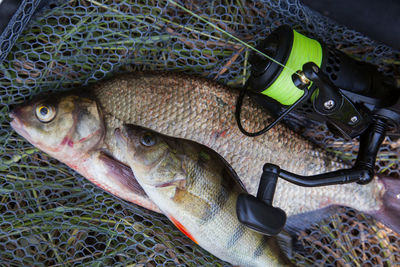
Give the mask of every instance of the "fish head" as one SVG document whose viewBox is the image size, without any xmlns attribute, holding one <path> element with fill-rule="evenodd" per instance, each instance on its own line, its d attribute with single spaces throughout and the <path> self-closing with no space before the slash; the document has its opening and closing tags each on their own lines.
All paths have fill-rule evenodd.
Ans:
<svg viewBox="0 0 400 267">
<path fill-rule="evenodd" d="M 115 130 L 115 135 L 117 146 L 121 153 L 127 160 L 133 172 L 140 183 L 149 186 L 158 188 L 173 187 L 179 186 L 185 179 L 182 168 L 182 161 L 175 148 L 175 138 L 169 137 L 139 126 L 131 125 L 126 125 Z"/>
<path fill-rule="evenodd" d="M 76 158 L 92 149 L 98 145 L 102 139 L 105 131 L 101 113 L 95 100 L 75 94 L 69 93 L 61 93 L 43 97 L 40 96 L 24 104 L 17 106 L 11 111 L 10 116 L 12 119 L 11 125 L 15 131 L 26 139 L 32 144 L 45 152 L 61 161 L 68 163 L 68 159 Z"/>
</svg>

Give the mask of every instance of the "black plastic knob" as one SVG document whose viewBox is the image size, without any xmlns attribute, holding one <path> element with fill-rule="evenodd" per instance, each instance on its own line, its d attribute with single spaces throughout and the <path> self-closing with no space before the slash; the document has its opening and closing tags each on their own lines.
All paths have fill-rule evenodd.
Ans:
<svg viewBox="0 0 400 267">
<path fill-rule="evenodd" d="M 286 213 L 282 209 L 278 208 L 272 206 L 267 204 L 253 196 L 248 194 L 240 194 L 238 198 L 236 208 L 239 221 L 251 229 L 266 235 L 273 236 L 278 234 L 283 228 L 286 222 Z"/>
<path fill-rule="evenodd" d="M 286 222 L 286 214 L 282 209 L 274 207 L 272 205 L 274 195 L 277 181 L 280 170 L 278 166 L 271 164 L 264 164 L 263 171 L 258 190 L 257 197 L 243 193 L 239 195 L 236 206 L 238 220 L 245 225 L 253 230 L 269 236 L 277 235 L 283 228 Z"/>
</svg>

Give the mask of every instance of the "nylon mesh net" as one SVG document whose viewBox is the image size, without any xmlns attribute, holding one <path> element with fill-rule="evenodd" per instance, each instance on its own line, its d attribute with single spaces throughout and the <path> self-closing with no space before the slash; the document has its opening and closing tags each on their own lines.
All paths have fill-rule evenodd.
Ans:
<svg viewBox="0 0 400 267">
<path fill-rule="evenodd" d="M 1 100 L 0 129 L 0 262 L 6 266 L 39 265 L 90 265 L 187 266 L 220 266 L 227 265 L 196 245 L 178 231 L 164 216 L 155 214 L 110 195 L 95 186 L 69 168 L 34 148 L 10 128 L 8 113 L 11 105 L 21 102 L 40 92 L 61 90 L 94 82 L 116 72 L 148 69 L 178 70 L 215 79 L 230 86 L 241 86 L 249 72 L 248 57 L 249 51 L 235 41 L 167 1 L 135 0 L 108 1 L 104 0 L 51 1 L 27 26 L 4 61 L 0 65 L 0 96 Z M 188 9 L 252 45 L 282 24 L 287 24 L 310 37 L 318 38 L 361 60 L 375 63 L 387 74 L 399 78 L 399 53 L 356 32 L 336 24 L 292 0 L 270 1 L 244 1 L 193 1 L 179 2 Z M 393 266 L 400 262 L 400 239 L 398 235 L 366 215 L 344 207 L 335 217 L 323 221 L 302 233 L 299 238 L 306 250 L 296 253 L 295 263 L 299 265 L 378 265 Z M 345 141 L 329 133 L 324 125 L 317 125 L 303 134 L 346 160 L 353 160 L 358 145 Z M 381 149 L 377 165 L 379 171 L 399 178 L 400 142 L 388 137 Z"/>
<path fill-rule="evenodd" d="M 12 48 L 14 43 L 23 30 L 25 25 L 26 25 L 34 14 L 36 9 L 40 6 L 40 1 L 36 0 L 26 0 L 22 1 L 18 8 L 10 20 L 8 24 L 4 29 L 0 36 L 0 60 L 3 61 L 6 57 Z"/>
</svg>

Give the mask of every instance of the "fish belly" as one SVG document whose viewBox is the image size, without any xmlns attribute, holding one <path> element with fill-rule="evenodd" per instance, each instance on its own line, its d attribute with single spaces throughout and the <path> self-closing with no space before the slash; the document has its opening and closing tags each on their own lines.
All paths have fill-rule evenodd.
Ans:
<svg viewBox="0 0 400 267">
<path fill-rule="evenodd" d="M 278 258 L 278 251 L 275 245 L 270 238 L 253 231 L 241 224 L 236 217 L 236 201 L 239 194 L 231 194 L 229 198 L 219 210 L 212 216 L 204 217 L 198 216 L 191 211 L 178 204 L 168 197 L 156 190 L 152 191 L 147 189 L 146 191 L 150 197 L 170 219 L 182 231 L 195 242 L 203 248 L 219 258 L 236 266 L 257 266 L 261 267 L 270 266 L 282 266 L 282 259 Z"/>
</svg>

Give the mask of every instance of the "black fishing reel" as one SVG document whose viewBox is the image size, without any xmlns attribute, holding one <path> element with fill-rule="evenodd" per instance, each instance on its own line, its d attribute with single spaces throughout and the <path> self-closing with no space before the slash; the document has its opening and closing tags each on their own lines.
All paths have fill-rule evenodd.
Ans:
<svg viewBox="0 0 400 267">
<path fill-rule="evenodd" d="M 360 146 L 356 161 L 352 168 L 310 176 L 302 176 L 280 169 L 277 165 L 265 164 L 257 196 L 242 194 L 237 201 L 237 218 L 248 227 L 268 235 L 277 235 L 286 223 L 286 215 L 284 211 L 271 205 L 278 177 L 300 186 L 312 187 L 356 182 L 360 184 L 368 184 L 373 178 L 377 153 L 386 135 L 400 136 L 400 90 L 394 85 L 394 81 L 380 73 L 375 66 L 355 60 L 335 49 L 300 34 L 286 26 L 281 26 L 257 46 L 258 53 L 253 53 L 250 59 L 251 66 L 251 74 L 237 101 L 236 117 L 239 128 L 246 136 L 257 136 L 266 132 L 293 110 L 309 119 L 325 122 L 349 139 L 360 136 Z M 253 99 L 272 113 L 278 118 L 262 130 L 254 133 L 247 132 L 241 125 L 240 114 L 244 94 L 250 95 Z"/>
</svg>

